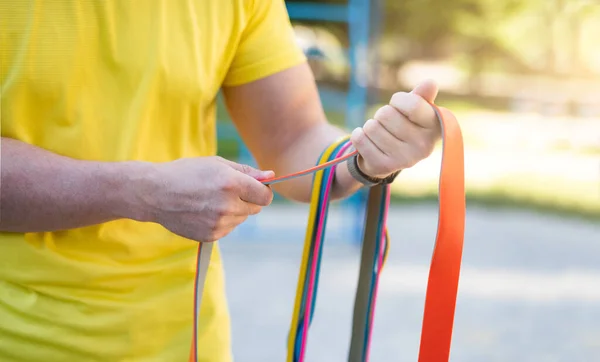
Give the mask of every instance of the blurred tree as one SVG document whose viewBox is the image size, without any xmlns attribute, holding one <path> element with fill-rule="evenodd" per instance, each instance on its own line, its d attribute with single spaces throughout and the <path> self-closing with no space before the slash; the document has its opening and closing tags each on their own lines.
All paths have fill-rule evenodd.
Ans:
<svg viewBox="0 0 600 362">
<path fill-rule="evenodd" d="M 398 67 L 405 61 L 416 58 L 429 58 L 438 59 L 454 56 L 454 60 L 464 65 L 471 76 L 471 87 L 474 92 L 478 88 L 477 81 L 479 75 L 488 68 L 499 62 L 512 71 L 524 72 L 529 70 L 529 66 L 507 48 L 501 33 L 504 25 L 522 12 L 533 1 L 513 0 L 419 0 L 407 1 L 387 0 L 384 22 L 384 33 L 386 37 L 405 38 L 410 51 L 401 51 L 409 56 L 395 60 Z"/>
<path fill-rule="evenodd" d="M 586 66 L 590 61 L 590 52 L 582 42 L 585 37 L 586 23 L 600 20 L 599 13 L 594 11 L 600 7 L 600 0 L 382 0 L 383 4 L 381 23 L 382 36 L 378 43 L 379 58 L 385 74 L 393 75 L 407 62 L 413 60 L 443 60 L 453 62 L 469 74 L 469 84 L 472 92 L 477 93 L 481 74 L 487 72 L 521 74 L 543 74 L 557 76 L 589 75 L 595 67 Z M 333 32 L 342 37 L 347 38 L 347 28 L 330 25 Z M 319 0 L 328 3 L 345 3 L 345 0 Z"/>
</svg>

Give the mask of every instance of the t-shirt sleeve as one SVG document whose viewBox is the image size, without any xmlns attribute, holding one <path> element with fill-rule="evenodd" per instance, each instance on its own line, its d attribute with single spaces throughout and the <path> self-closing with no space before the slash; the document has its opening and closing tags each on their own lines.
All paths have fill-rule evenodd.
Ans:
<svg viewBox="0 0 600 362">
<path fill-rule="evenodd" d="M 226 87 L 244 84 L 273 74 L 304 62 L 306 59 L 302 51 L 296 42 L 293 29 L 283 0 L 252 0 L 250 6 L 246 25 L 244 29 L 234 58 L 223 83 Z"/>
</svg>

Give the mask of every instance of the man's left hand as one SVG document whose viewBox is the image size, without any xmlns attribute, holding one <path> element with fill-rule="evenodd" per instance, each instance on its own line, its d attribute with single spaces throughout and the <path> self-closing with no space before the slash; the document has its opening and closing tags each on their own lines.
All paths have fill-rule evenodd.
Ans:
<svg viewBox="0 0 600 362">
<path fill-rule="evenodd" d="M 401 92 L 393 94 L 389 104 L 380 108 L 375 114 L 373 118 L 368 120 L 362 128 L 357 128 L 352 132 L 351 141 L 359 153 L 358 164 L 359 168 L 366 174 L 373 177 L 383 178 L 397 171 L 411 167 L 431 154 L 437 141 L 441 138 L 441 128 L 438 119 L 430 103 L 434 103 L 438 90 L 437 85 L 432 81 L 427 81 L 420 84 L 409 93 Z"/>
</svg>

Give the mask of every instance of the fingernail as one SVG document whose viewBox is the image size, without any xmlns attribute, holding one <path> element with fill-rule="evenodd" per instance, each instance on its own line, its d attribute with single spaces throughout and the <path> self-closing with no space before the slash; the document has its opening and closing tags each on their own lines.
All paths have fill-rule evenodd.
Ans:
<svg viewBox="0 0 600 362">
<path fill-rule="evenodd" d="M 267 179 L 273 177 L 275 173 L 271 170 L 266 170 L 268 171 L 261 171 L 261 173 L 259 177 L 259 180 Z"/>
</svg>

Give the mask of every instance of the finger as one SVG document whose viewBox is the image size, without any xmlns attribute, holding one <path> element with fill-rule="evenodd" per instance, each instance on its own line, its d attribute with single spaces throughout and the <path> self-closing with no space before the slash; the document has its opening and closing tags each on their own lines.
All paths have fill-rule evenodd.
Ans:
<svg viewBox="0 0 600 362">
<path fill-rule="evenodd" d="M 426 101 L 430 103 L 434 103 L 438 93 L 438 86 L 434 80 L 428 79 L 416 86 L 411 92 L 412 93 L 417 95 L 421 97 Z"/>
<path fill-rule="evenodd" d="M 432 106 L 427 101 L 417 94 L 412 93 L 398 92 L 393 95 L 390 101 L 390 105 L 400 112 L 402 114 L 412 123 L 420 127 L 428 129 L 436 129 L 440 127 L 436 114 Z"/>
<path fill-rule="evenodd" d="M 392 134 L 376 119 L 370 119 L 365 123 L 363 127 L 363 131 L 368 138 L 376 145 L 379 150 L 388 156 L 394 158 L 394 155 L 398 152 L 399 144 L 404 142 L 397 138 Z"/>
<path fill-rule="evenodd" d="M 246 215 L 256 215 L 258 214 L 262 211 L 262 207 L 259 205 L 251 203 L 246 202 L 242 200 L 239 200 L 244 203 L 244 206 L 246 211 Z"/>
<path fill-rule="evenodd" d="M 228 217 L 230 218 L 220 220 L 216 226 L 214 231 L 211 235 L 209 242 L 213 242 L 223 238 L 232 232 L 235 228 L 237 226 L 243 222 L 247 217 L 238 216 L 236 217 Z"/>
<path fill-rule="evenodd" d="M 367 159 L 369 163 L 359 162 L 361 170 L 368 175 L 374 177 L 384 177 L 395 171 L 393 168 L 394 164 L 393 160 L 377 147 L 373 142 L 364 132 L 362 128 L 356 128 L 351 135 L 351 140 L 352 144 L 356 149 L 360 155 L 363 161 Z"/>
<path fill-rule="evenodd" d="M 224 232 L 228 233 L 247 220 L 248 216 L 249 215 L 236 215 L 238 216 L 233 216 L 221 219 L 217 224 L 217 234 L 221 234 Z"/>
<path fill-rule="evenodd" d="M 236 196 L 230 195 L 231 197 L 223 201 L 222 204 L 221 212 L 217 212 L 217 214 L 224 218 L 253 215 L 259 214 L 262 209 L 262 206 L 252 203 L 247 202 Z"/>
<path fill-rule="evenodd" d="M 245 202 L 261 206 L 268 206 L 272 201 L 273 197 L 273 193 L 270 187 L 264 185 L 259 181 L 249 176 L 245 175 L 240 175 L 239 180 L 239 184 L 238 192 L 239 198 Z"/>
<path fill-rule="evenodd" d="M 274 177 L 274 172 L 270 170 L 260 170 L 245 164 L 241 164 L 225 159 L 222 160 L 235 170 L 254 178 L 258 180 L 262 180 Z"/>
<path fill-rule="evenodd" d="M 213 237 L 216 239 L 220 239 L 224 237 L 233 231 L 237 227 L 248 219 L 248 215 L 241 215 L 239 216 L 233 216 L 220 220 L 217 225 L 216 230 Z"/>
<path fill-rule="evenodd" d="M 404 142 L 410 142 L 419 131 L 419 127 L 409 121 L 407 117 L 400 113 L 400 112 L 390 105 L 385 105 L 376 111 L 374 117 L 381 125 L 383 127 L 397 139 Z"/>
</svg>

